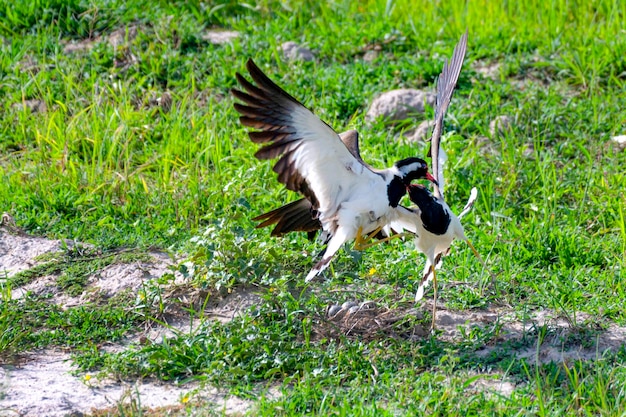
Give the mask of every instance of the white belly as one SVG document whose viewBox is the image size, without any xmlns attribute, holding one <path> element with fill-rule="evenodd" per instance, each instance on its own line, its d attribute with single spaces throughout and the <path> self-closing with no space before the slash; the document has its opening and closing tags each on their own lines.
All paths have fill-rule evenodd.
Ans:
<svg viewBox="0 0 626 417">
<path fill-rule="evenodd" d="M 393 212 L 388 201 L 386 184 L 381 178 L 350 190 L 342 189 L 337 194 L 337 210 L 332 214 L 328 212 L 328 216 L 320 217 L 324 229 L 340 226 L 350 230 L 351 234 L 356 235 L 357 230 L 360 228 L 363 234 L 368 233 L 388 223 Z"/>
</svg>

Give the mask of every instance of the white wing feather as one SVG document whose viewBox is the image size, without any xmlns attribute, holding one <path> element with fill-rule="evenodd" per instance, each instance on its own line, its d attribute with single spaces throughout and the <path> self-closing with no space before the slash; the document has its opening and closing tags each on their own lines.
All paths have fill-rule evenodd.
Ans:
<svg viewBox="0 0 626 417">
<path fill-rule="evenodd" d="M 332 218 L 346 198 L 361 193 L 365 196 L 386 191 L 384 179 L 352 155 L 335 131 L 312 112 L 270 80 L 250 59 L 246 66 L 256 86 L 237 73 L 237 79 L 246 92 L 233 89 L 232 94 L 246 104 L 235 103 L 235 109 L 241 114 L 240 121 L 245 125 L 260 130 L 249 134 L 252 141 L 267 144 L 255 154 L 260 159 L 269 159 L 280 158 L 273 168 L 279 175 L 278 179 L 290 190 L 301 192 L 311 201 L 313 206 L 321 215 L 320 219 L 323 223 L 325 218 Z"/>
</svg>

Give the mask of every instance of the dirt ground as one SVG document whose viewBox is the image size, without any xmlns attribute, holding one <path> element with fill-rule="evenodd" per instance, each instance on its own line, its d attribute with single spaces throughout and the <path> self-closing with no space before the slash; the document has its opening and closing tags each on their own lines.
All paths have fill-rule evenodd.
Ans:
<svg viewBox="0 0 626 417">
<path fill-rule="evenodd" d="M 152 408 L 177 406 L 184 402 L 197 402 L 214 406 L 217 411 L 238 415 L 245 413 L 251 406 L 250 402 L 191 382 L 182 386 L 171 383 L 143 380 L 121 382 L 113 380 L 98 380 L 95 376 L 86 381 L 85 374 L 75 375 L 68 352 L 48 349 L 21 356 L 18 364 L 0 364 L 0 416 L 63 416 L 73 413 L 84 413 L 116 407 L 120 403 L 139 399 L 142 407 Z M 169 271 L 172 261 L 163 253 L 153 253 L 151 261 L 139 261 L 127 264 L 110 265 L 90 276 L 87 289 L 81 296 L 73 297 L 59 291 L 53 301 L 65 308 L 80 304 L 97 292 L 107 296 L 126 290 L 136 292 L 145 281 L 157 278 Z M 0 276 L 11 276 L 16 273 L 33 267 L 37 264 L 36 257 L 47 253 L 60 251 L 64 246 L 72 247 L 74 243 L 10 233 L 0 226 Z M 252 303 L 257 296 L 250 292 L 243 292 L 213 305 L 209 314 L 214 314 L 217 320 L 227 320 Z M 12 297 L 19 298 L 28 292 L 39 294 L 54 291 L 56 276 L 43 276 L 24 286 L 12 290 Z M 172 336 L 172 329 L 155 325 L 142 331 L 125 341 L 124 346 L 136 342 L 142 337 L 158 342 L 164 335 Z M 189 321 L 181 320 L 168 323 L 173 327 L 183 331 L 190 331 Z M 116 351 L 124 347 L 114 345 L 108 348 Z"/>
<path fill-rule="evenodd" d="M 176 407 L 189 400 L 211 405 L 227 414 L 241 415 L 251 410 L 252 402 L 224 394 L 216 389 L 192 383 L 183 386 L 151 380 L 126 381 L 86 379 L 84 374 L 75 374 L 68 353 L 51 349 L 31 353 L 22 357 L 18 363 L 0 365 L 0 415 L 41 416 L 65 416 L 117 407 L 119 403 L 139 399 L 142 407 Z M 617 350 L 626 339 L 626 328 L 613 325 L 597 334 L 593 347 L 574 342 L 576 334 L 580 329 L 548 310 L 534 312 L 532 316 L 521 320 L 510 311 L 501 308 L 481 311 L 454 311 L 439 309 L 437 324 L 442 333 L 438 337 L 452 341 L 460 337 L 462 329 L 469 331 L 472 326 L 490 326 L 499 329 L 496 340 L 503 341 L 522 338 L 529 330 L 547 324 L 551 330 L 538 352 L 535 346 L 519 350 L 516 354 L 531 361 L 558 362 L 570 359 L 593 359 L 607 350 Z M 124 264 L 110 265 L 89 276 L 87 288 L 81 296 L 72 297 L 59 292 L 53 301 L 64 307 L 79 305 L 96 292 L 110 296 L 121 291 L 137 292 L 143 283 L 171 271 L 172 260 L 163 253 L 151 253 L 151 259 Z M 406 314 L 421 314 L 422 306 L 393 311 L 378 307 L 372 303 L 350 303 L 342 308 L 338 306 L 330 312 L 319 332 L 340 332 L 346 335 L 367 339 L 369 334 L 390 332 L 388 337 L 421 338 L 426 337 L 426 329 L 412 328 L 408 334 L 394 335 L 389 329 Z M 0 226 L 0 276 L 9 276 L 37 265 L 36 256 L 59 251 L 65 246 L 71 247 L 74 243 L 29 236 Z M 259 300 L 259 296 L 249 289 L 241 289 L 206 307 L 206 316 L 226 322 Z M 20 288 L 13 289 L 12 296 L 19 298 L 29 291 L 35 294 L 53 289 L 56 276 L 43 276 Z M 120 349 L 142 337 L 157 342 L 165 335 L 172 335 L 171 329 L 155 325 L 148 329 L 143 329 L 118 346 L 111 346 L 111 350 Z M 481 379 L 472 384 L 472 388 L 509 395 L 514 388 L 513 384 L 501 379 Z M 169 325 L 182 331 L 192 331 L 187 320 L 174 320 Z M 487 356 L 497 346 L 487 345 L 478 354 Z M 577 320 L 584 323 L 585 317 L 578 314 Z"/>
</svg>

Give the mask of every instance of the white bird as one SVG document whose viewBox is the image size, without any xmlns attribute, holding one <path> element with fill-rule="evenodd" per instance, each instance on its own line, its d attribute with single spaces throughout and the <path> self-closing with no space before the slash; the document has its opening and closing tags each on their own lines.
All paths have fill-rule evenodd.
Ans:
<svg viewBox="0 0 626 417">
<path fill-rule="evenodd" d="M 409 232 L 414 235 L 415 245 L 418 250 L 426 255 L 427 260 L 421 281 L 416 294 L 416 302 L 423 297 L 426 285 L 432 278 L 434 291 L 434 297 L 432 319 L 432 328 L 435 326 L 437 295 L 436 269 L 441 266 L 441 260 L 448 252 L 453 239 L 465 240 L 484 266 L 482 259 L 466 236 L 460 220 L 471 208 L 477 197 L 477 192 L 476 188 L 471 189 L 470 198 L 464 209 L 457 218 L 444 200 L 444 187 L 445 183 L 443 169 L 447 158 L 444 151 L 440 145 L 444 116 L 449 104 L 461 70 L 467 46 L 467 31 L 460 39 L 449 62 L 446 62 L 437 83 L 437 96 L 435 114 L 435 124 L 431 140 L 429 154 L 432 158 L 432 170 L 437 182 L 433 182 L 434 188 L 432 193 L 423 186 L 414 184 L 408 186 L 409 199 L 418 207 L 399 211 L 399 216 L 390 222 L 390 228 L 397 233 Z"/>
<path fill-rule="evenodd" d="M 412 180 L 421 178 L 435 181 L 428 171 L 427 163 L 419 158 L 408 158 L 397 162 L 389 169 L 377 170 L 364 163 L 362 159 L 351 152 L 333 129 L 273 82 L 249 59 L 247 63 L 247 69 L 256 86 L 237 73 L 236 78 L 246 92 L 233 89 L 232 94 L 246 105 L 235 103 L 235 108 L 240 114 L 241 124 L 260 130 L 248 133 L 253 142 L 266 144 L 254 154 L 258 159 L 269 159 L 280 158 L 273 169 L 278 175 L 278 180 L 290 190 L 302 193 L 308 200 L 329 240 L 321 258 L 306 276 L 305 281 L 309 281 L 326 268 L 334 255 L 344 243 L 356 238 L 359 245 L 363 236 L 379 230 L 398 216 L 397 208 L 400 200 L 406 193 L 406 188 Z"/>
<path fill-rule="evenodd" d="M 260 228 L 275 225 L 270 235 L 280 237 L 288 233 L 300 231 L 307 232 L 309 240 L 313 239 L 319 230 L 322 230 L 322 225 L 319 219 L 319 215 L 307 198 L 302 198 L 253 218 L 252 221 L 262 221 L 255 228 Z M 355 130 L 350 130 L 339 134 L 341 140 L 352 155 L 363 164 L 368 165 L 361 159 L 358 137 L 358 132 Z M 327 244 L 329 237 L 326 233 L 323 233 L 320 239 Z"/>
</svg>

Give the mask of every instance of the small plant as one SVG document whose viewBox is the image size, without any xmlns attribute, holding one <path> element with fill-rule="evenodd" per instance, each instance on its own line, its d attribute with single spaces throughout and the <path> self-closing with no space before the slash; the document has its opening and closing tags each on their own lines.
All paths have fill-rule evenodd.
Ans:
<svg viewBox="0 0 626 417">
<path fill-rule="evenodd" d="M 27 329 L 24 329 L 19 321 L 13 320 L 12 314 L 10 306 L 12 302 L 12 297 L 11 286 L 6 279 L 0 279 L 0 359 L 3 362 L 10 362 L 12 355 L 17 352 L 21 341 L 27 334 Z"/>
</svg>

